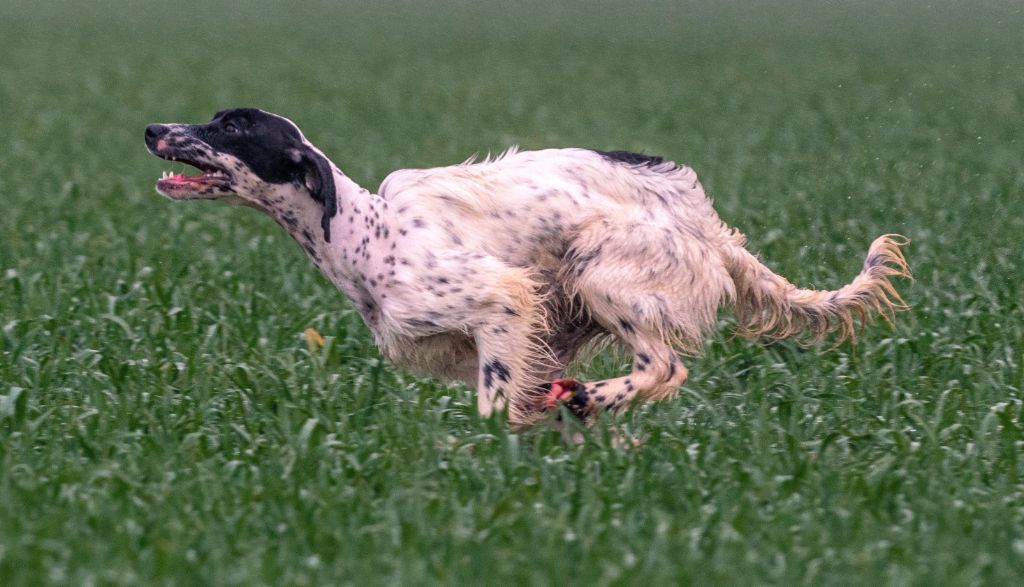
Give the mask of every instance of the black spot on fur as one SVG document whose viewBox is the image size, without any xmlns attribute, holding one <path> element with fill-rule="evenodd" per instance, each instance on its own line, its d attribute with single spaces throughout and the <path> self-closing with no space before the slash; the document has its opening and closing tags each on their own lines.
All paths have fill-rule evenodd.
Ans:
<svg viewBox="0 0 1024 587">
<path fill-rule="evenodd" d="M 572 396 L 566 404 L 569 409 L 577 418 L 584 419 L 587 412 L 589 393 L 583 385 L 577 385 Z"/>
<path fill-rule="evenodd" d="M 499 360 L 493 359 L 485 364 L 483 369 L 484 383 L 485 388 L 489 389 L 493 387 L 494 379 L 496 378 L 503 382 L 508 382 L 510 378 L 510 372 L 506 365 Z"/>
<path fill-rule="evenodd" d="M 665 161 L 663 157 L 626 151 L 605 151 L 595 150 L 593 151 L 609 161 L 626 164 L 632 166 L 651 167 L 663 164 Z"/>
<path fill-rule="evenodd" d="M 427 320 L 413 319 L 409 319 L 407 322 L 409 325 L 415 328 L 437 328 L 439 325 L 435 322 Z"/>
<path fill-rule="evenodd" d="M 623 332 L 627 334 L 631 334 L 635 332 L 635 328 L 633 326 L 629 321 L 623 318 L 619 318 L 619 325 Z"/>
<path fill-rule="evenodd" d="M 311 245 L 307 243 L 303 243 L 303 248 L 307 253 L 315 262 L 319 263 L 321 259 L 319 255 Z"/>
<path fill-rule="evenodd" d="M 581 275 L 588 267 L 592 263 L 601 255 L 602 250 L 602 246 L 600 245 L 595 248 L 586 252 L 581 252 L 577 250 L 570 251 L 570 255 L 574 266 L 574 270 L 577 275 Z"/>
</svg>

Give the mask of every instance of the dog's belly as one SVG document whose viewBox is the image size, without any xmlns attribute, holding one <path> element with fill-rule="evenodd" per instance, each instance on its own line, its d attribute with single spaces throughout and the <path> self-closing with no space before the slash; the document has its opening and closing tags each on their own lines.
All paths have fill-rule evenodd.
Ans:
<svg viewBox="0 0 1024 587">
<path fill-rule="evenodd" d="M 472 337 L 460 332 L 445 332 L 423 337 L 395 337 L 378 341 L 381 352 L 386 358 L 401 367 L 411 371 L 450 380 L 460 381 L 472 387 L 476 385 L 478 358 L 476 345 Z M 550 300 L 547 306 L 549 330 L 539 333 L 552 360 L 536 366 L 541 371 L 534 375 L 546 381 L 561 376 L 565 368 L 573 359 L 579 350 L 594 339 L 607 334 L 606 330 L 585 313 L 570 309 L 566 300 Z"/>
<path fill-rule="evenodd" d="M 472 338 L 462 333 L 450 333 L 446 332 L 422 337 L 394 337 L 388 340 L 378 340 L 381 352 L 387 359 L 400 366 L 414 372 L 427 374 L 445 379 L 464 381 L 467 385 L 475 386 L 477 363 L 477 353 L 476 346 Z"/>
</svg>

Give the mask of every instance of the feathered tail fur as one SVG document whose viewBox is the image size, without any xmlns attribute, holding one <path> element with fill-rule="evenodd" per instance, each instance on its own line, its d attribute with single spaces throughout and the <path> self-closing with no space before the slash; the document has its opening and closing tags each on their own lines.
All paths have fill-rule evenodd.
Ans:
<svg viewBox="0 0 1024 587">
<path fill-rule="evenodd" d="M 837 331 L 837 343 L 856 335 L 855 316 L 862 325 L 878 314 L 891 323 L 893 312 L 909 309 L 890 281 L 892 277 L 912 278 L 911 273 L 900 247 L 910 243 L 908 238 L 891 234 L 879 237 L 871 245 L 861 271 L 851 283 L 835 291 L 823 291 L 798 288 L 770 270 L 739 244 L 729 247 L 726 257 L 728 270 L 736 286 L 735 313 L 739 333 L 745 336 L 766 336 L 773 339 L 801 337 L 808 343 L 819 342 L 828 332 Z"/>
</svg>

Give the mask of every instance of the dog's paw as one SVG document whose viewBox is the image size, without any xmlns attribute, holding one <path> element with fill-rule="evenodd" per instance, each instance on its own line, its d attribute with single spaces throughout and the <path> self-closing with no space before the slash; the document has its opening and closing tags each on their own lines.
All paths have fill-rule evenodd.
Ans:
<svg viewBox="0 0 1024 587">
<path fill-rule="evenodd" d="M 547 409 L 555 409 L 559 404 L 571 401 L 580 385 L 577 381 L 570 379 L 557 379 L 544 386 L 548 389 L 543 393 L 541 400 L 542 406 Z"/>
<path fill-rule="evenodd" d="M 583 383 L 571 379 L 556 379 L 545 386 L 541 399 L 541 408 L 546 411 L 557 409 L 561 405 L 565 405 L 573 415 L 581 419 L 585 419 L 588 412 L 588 394 Z"/>
</svg>

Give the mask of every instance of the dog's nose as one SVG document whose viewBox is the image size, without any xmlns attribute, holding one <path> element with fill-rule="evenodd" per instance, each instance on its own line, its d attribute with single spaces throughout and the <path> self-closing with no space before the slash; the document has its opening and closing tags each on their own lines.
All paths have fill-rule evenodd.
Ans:
<svg viewBox="0 0 1024 587">
<path fill-rule="evenodd" d="M 145 130 L 145 140 L 148 147 L 155 147 L 157 140 L 169 132 L 169 127 L 162 124 L 149 124 Z"/>
</svg>

